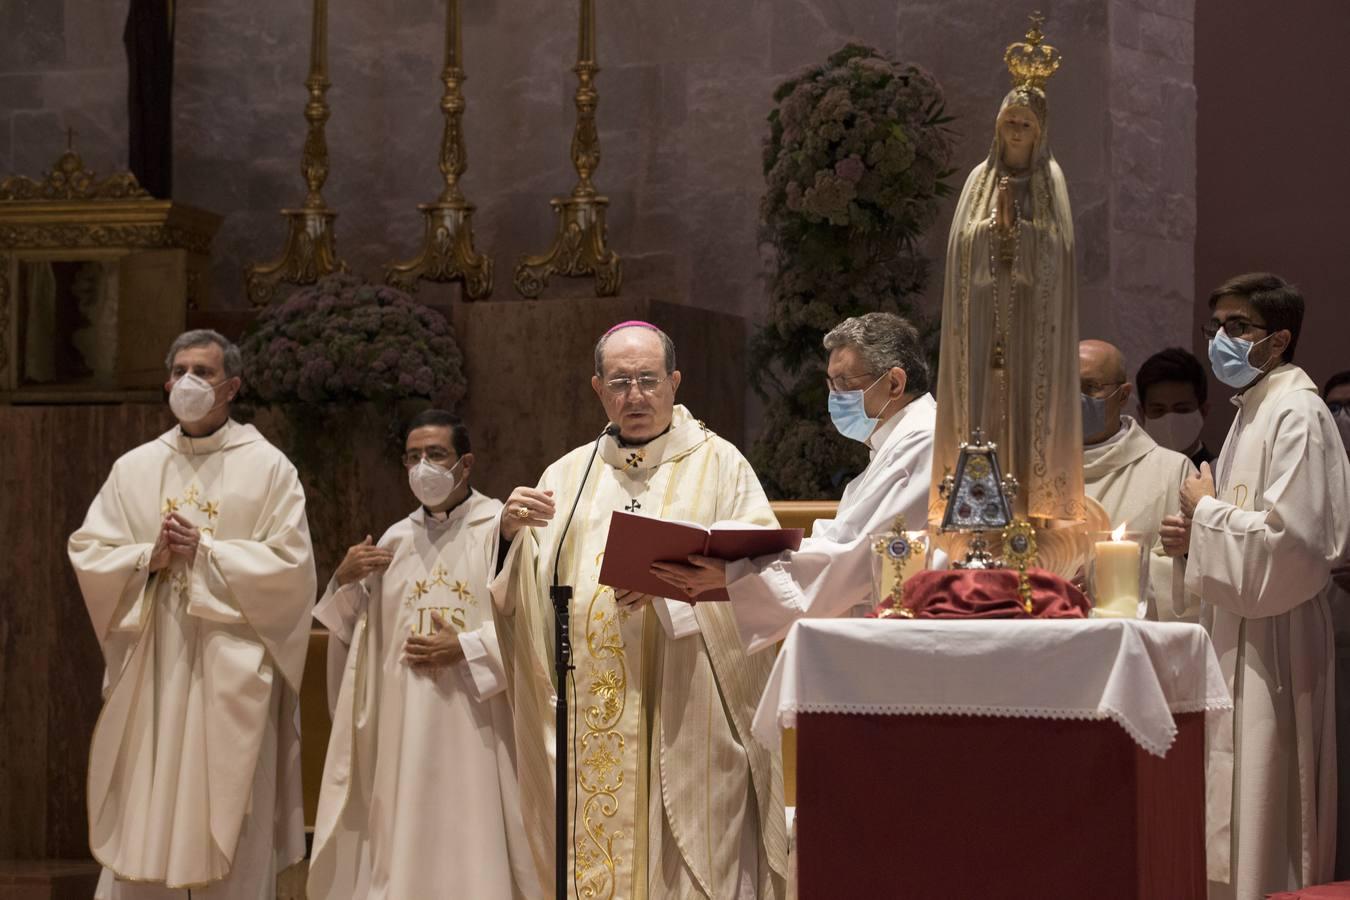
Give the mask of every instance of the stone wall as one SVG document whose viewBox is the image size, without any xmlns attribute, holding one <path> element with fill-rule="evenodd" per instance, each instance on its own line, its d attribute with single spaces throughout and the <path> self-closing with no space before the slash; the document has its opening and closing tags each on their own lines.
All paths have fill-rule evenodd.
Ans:
<svg viewBox="0 0 1350 900">
<path fill-rule="evenodd" d="M 938 2 L 764 0 L 600 3 L 599 7 L 600 117 L 603 159 L 596 181 L 611 199 L 610 242 L 626 259 L 625 291 L 757 317 L 764 307 L 766 256 L 756 240 L 764 121 L 776 83 L 854 39 L 931 68 L 945 86 L 960 135 L 956 182 L 988 151 L 994 113 L 1007 84 L 1000 54 L 1026 27 L 1021 6 L 961 0 Z M 1050 85 L 1053 147 L 1069 179 L 1077 221 L 1083 334 L 1120 341 L 1132 361 L 1187 334 L 1194 222 L 1194 91 L 1191 79 L 1193 0 L 1067 0 L 1046 4 L 1048 39 L 1064 52 L 1065 67 Z M 303 197 L 298 167 L 308 43 L 308 4 L 223 4 L 184 0 L 177 3 L 176 196 L 228 215 L 215 244 L 214 302 L 242 305 L 242 266 L 278 252 L 285 232 L 276 210 Z M 324 195 L 339 212 L 339 250 L 357 270 L 374 275 L 385 262 L 413 255 L 422 227 L 415 206 L 437 194 L 442 3 L 435 0 L 332 1 L 330 7 L 332 173 Z M 576 4 L 545 0 L 464 0 L 469 171 L 463 186 L 478 210 L 478 245 L 496 259 L 498 298 L 511 298 L 510 273 L 520 255 L 545 249 L 553 233 L 548 197 L 569 190 Z M 105 166 L 124 156 L 121 5 L 82 0 L 16 0 L 0 13 L 0 164 L 35 175 L 59 152 L 65 125 L 74 126 L 87 160 Z M 931 240 L 935 272 L 941 269 L 946 221 Z"/>
</svg>

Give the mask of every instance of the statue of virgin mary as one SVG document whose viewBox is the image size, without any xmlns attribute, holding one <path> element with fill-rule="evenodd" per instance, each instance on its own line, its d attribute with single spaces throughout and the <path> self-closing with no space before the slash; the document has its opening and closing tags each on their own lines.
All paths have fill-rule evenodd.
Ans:
<svg viewBox="0 0 1350 900">
<path fill-rule="evenodd" d="M 1037 15 L 1025 42 L 1011 45 L 1004 56 L 1015 85 L 1001 103 L 989 156 L 970 173 L 961 194 L 949 236 L 943 297 L 930 527 L 936 530 L 945 509 L 937 488 L 955 466 L 960 446 L 978 428 L 995 445 L 1002 471 L 1015 477 L 1021 487 L 1012 503 L 1015 516 L 1029 518 L 1038 531 L 1084 521 L 1084 502 L 1073 223 L 1064 176 L 1050 150 L 1045 84 L 1061 62 L 1054 48 L 1044 44 Z"/>
</svg>

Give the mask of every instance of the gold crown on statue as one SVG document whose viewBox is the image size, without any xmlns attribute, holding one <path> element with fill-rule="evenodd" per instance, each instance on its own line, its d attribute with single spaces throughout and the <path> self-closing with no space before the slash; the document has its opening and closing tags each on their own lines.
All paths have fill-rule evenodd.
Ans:
<svg viewBox="0 0 1350 900">
<path fill-rule="evenodd" d="M 1043 42 L 1044 36 L 1041 28 L 1046 18 L 1037 10 L 1030 15 L 1031 26 L 1025 36 L 1025 42 L 1013 43 L 1007 47 L 1004 57 L 1014 88 L 1043 90 L 1047 81 L 1055 74 L 1061 63 L 1061 57 L 1056 48 Z"/>
</svg>

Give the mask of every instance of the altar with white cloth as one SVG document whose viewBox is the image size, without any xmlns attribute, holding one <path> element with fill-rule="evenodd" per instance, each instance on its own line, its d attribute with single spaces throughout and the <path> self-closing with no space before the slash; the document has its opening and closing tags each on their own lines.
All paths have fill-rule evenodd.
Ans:
<svg viewBox="0 0 1350 900">
<path fill-rule="evenodd" d="M 754 730 L 762 740 L 776 741 L 780 727 L 797 727 L 797 875 L 799 897 L 982 897 L 1204 898 L 1205 894 L 1205 712 L 1232 707 L 1210 640 L 1200 626 L 1119 619 L 1039 620 L 801 620 L 788 634 L 755 717 Z"/>
</svg>

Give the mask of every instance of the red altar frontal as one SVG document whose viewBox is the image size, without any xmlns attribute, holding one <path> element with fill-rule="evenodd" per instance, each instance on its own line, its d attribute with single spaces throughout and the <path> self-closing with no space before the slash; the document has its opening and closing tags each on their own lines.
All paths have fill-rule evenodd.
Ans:
<svg viewBox="0 0 1350 900">
<path fill-rule="evenodd" d="M 1203 899 L 1206 891 L 1204 831 L 1204 712 L 1230 705 L 1208 638 L 1198 626 L 1113 620 L 1022 622 L 828 620 L 799 622 L 785 643 L 755 723 L 761 738 L 795 722 L 798 742 L 796 845 L 798 895 L 802 898 L 987 898 Z"/>
</svg>

